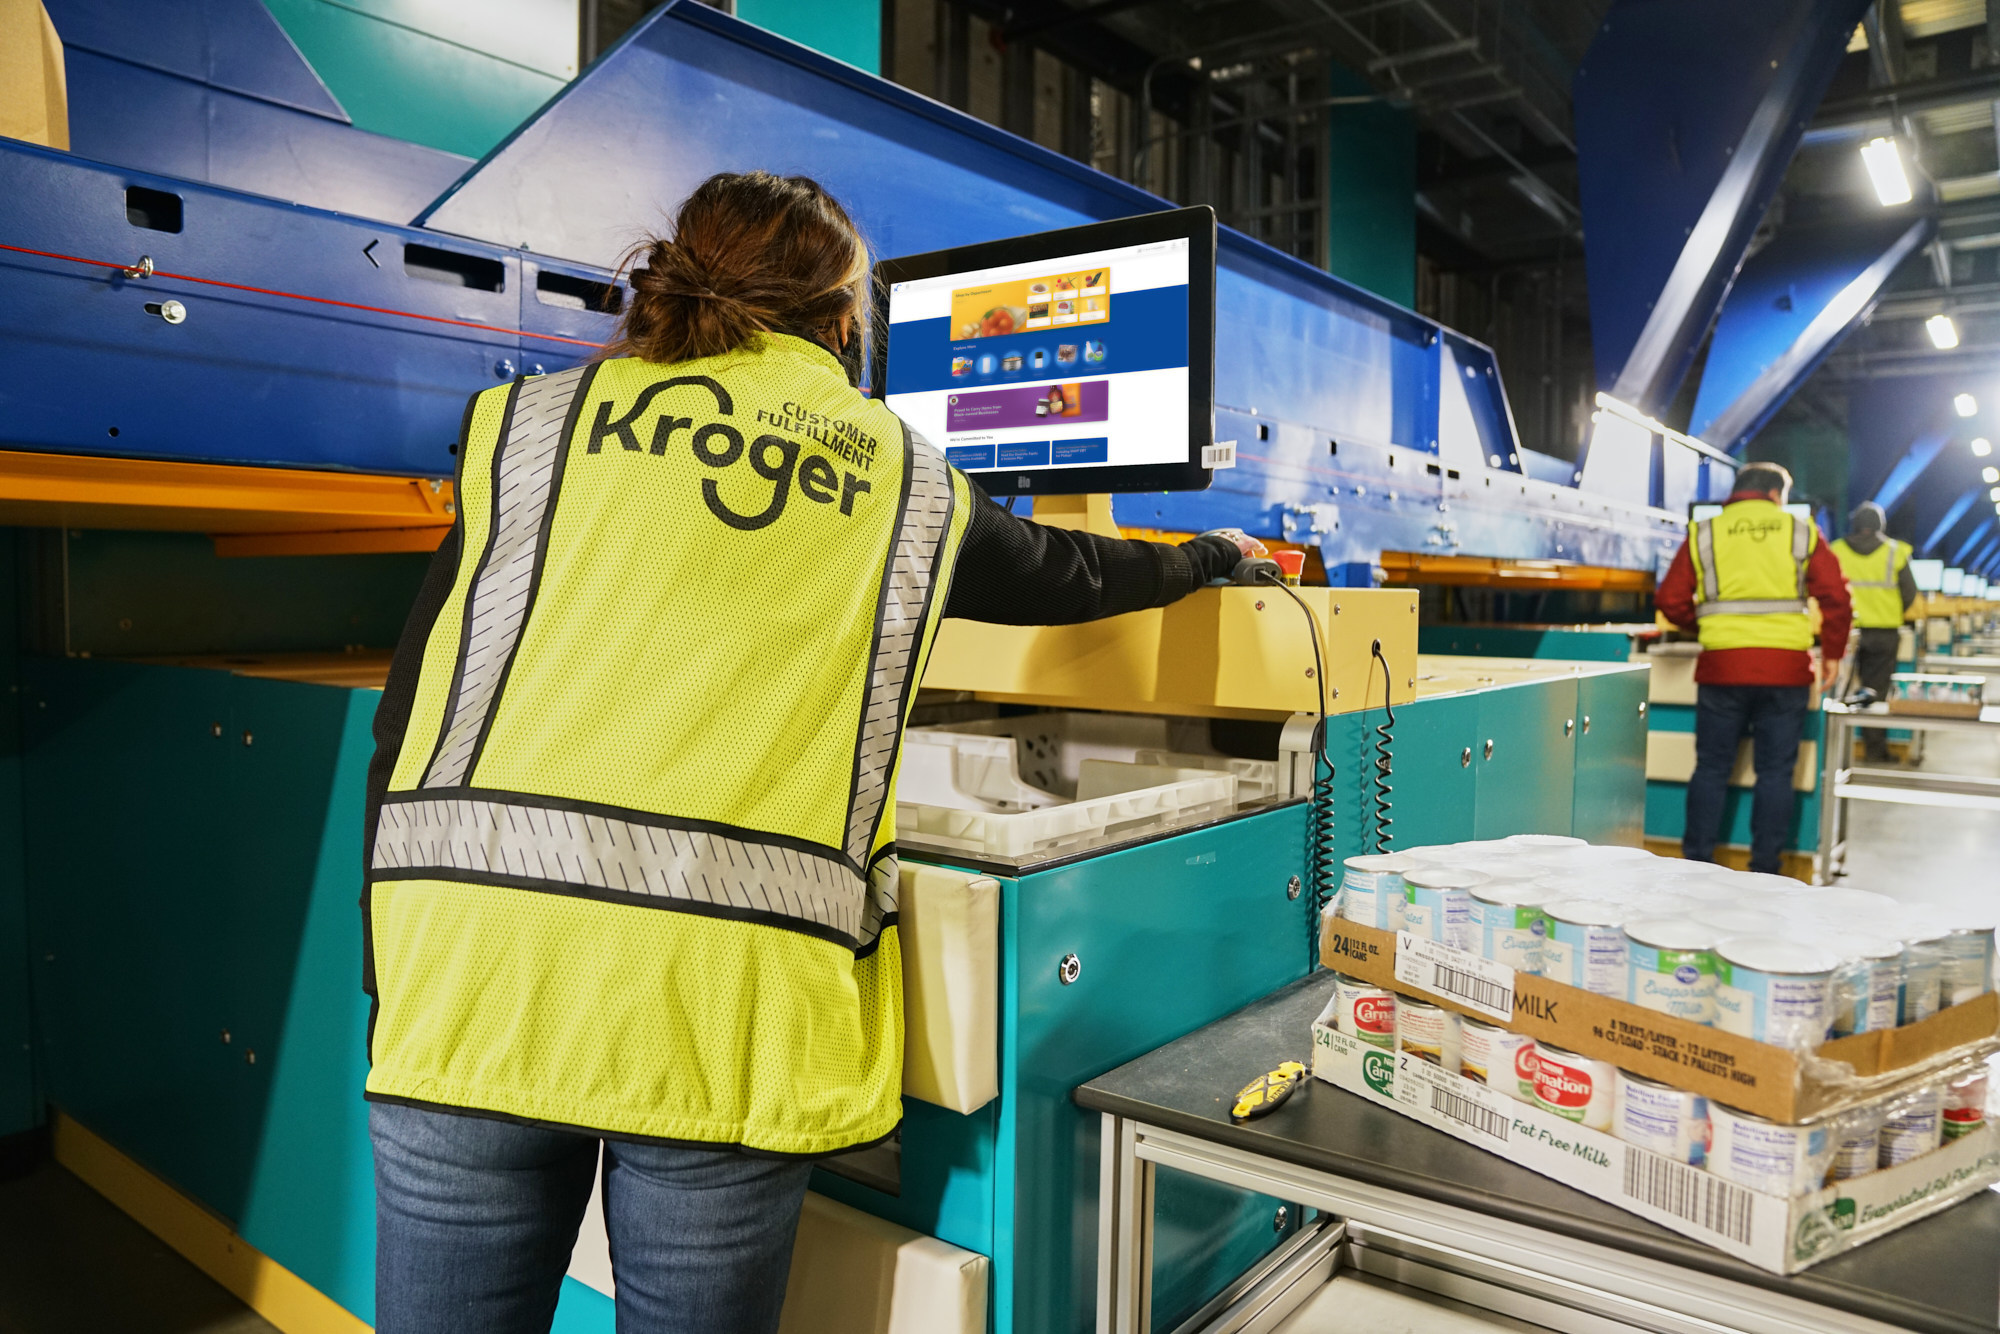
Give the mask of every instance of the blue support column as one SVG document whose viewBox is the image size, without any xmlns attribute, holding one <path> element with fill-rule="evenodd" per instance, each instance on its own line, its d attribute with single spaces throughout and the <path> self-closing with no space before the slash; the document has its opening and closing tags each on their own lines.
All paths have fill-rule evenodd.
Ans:
<svg viewBox="0 0 2000 1334">
<path fill-rule="evenodd" d="M 1742 266 L 1716 323 L 1689 428 L 1690 433 L 1725 451 L 1738 452 L 1867 311 L 1894 270 L 1934 234 L 1934 221 L 1902 211 L 1854 225 L 1787 229 Z"/>
<path fill-rule="evenodd" d="M 1655 416 L 1671 401 L 1847 44 L 1868 0 L 1619 0 L 1611 9 L 1574 80 L 1574 101 L 1594 347 L 1600 386 Z"/>
<path fill-rule="evenodd" d="M 1929 555 L 1948 539 L 1950 533 L 1971 509 L 1974 502 L 1982 498 L 1982 491 L 1975 489 L 1964 492 L 1949 508 L 1920 548 L 1922 554 Z"/>
</svg>

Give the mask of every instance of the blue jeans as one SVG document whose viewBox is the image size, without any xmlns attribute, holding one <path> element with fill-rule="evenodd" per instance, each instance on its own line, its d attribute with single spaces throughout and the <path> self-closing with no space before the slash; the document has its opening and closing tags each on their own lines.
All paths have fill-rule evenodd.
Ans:
<svg viewBox="0 0 2000 1334">
<path fill-rule="evenodd" d="M 598 1165 L 599 1140 L 591 1135 L 381 1103 L 370 1103 L 378 1217 L 377 1334 L 547 1334 Z M 618 1334 L 770 1334 L 778 1327 L 795 1233 L 811 1169 L 807 1161 L 754 1158 L 735 1152 L 604 1141 L 604 1209 L 615 1279 Z"/>
<path fill-rule="evenodd" d="M 1712 861 L 1721 830 L 1727 786 L 1744 733 L 1750 733 L 1756 779 L 1752 804 L 1750 870 L 1779 873 L 1795 810 L 1793 778 L 1801 736 L 1808 716 L 1809 687 L 1721 686 L 1699 685 L 1695 733 L 1696 767 L 1688 786 L 1682 854 L 1692 860 Z"/>
</svg>

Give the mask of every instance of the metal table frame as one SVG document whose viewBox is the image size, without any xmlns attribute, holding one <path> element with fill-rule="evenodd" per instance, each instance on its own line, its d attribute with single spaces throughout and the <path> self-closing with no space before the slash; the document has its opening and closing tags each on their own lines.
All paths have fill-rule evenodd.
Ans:
<svg viewBox="0 0 2000 1334">
<path fill-rule="evenodd" d="M 1886 1334 L 1897 1327 L 1778 1292 L 1275 1159 L 1107 1113 L 1101 1135 L 1097 1334 L 1149 1334 L 1151 1328 L 1152 1188 L 1156 1166 L 1164 1166 L 1320 1210 L 1318 1217 L 1176 1330 L 1175 1334 L 1261 1334 L 1274 1328 L 1343 1269 L 1367 1273 L 1547 1328 L 1586 1334 L 1635 1329 L 1670 1334 Z"/>
<path fill-rule="evenodd" d="M 1825 885 L 1844 873 L 1847 846 L 1848 802 L 1867 801 L 2000 812 L 2000 778 L 1863 767 L 1851 764 L 1853 733 L 1860 727 L 1891 727 L 1915 731 L 1965 731 L 1986 733 L 2000 742 L 2000 706 L 1988 705 L 1979 718 L 1947 718 L 1851 709 L 1830 700 L 1823 704 L 1825 727 L 1822 754 L 1820 829 L 1815 861 L 1816 881 Z"/>
</svg>

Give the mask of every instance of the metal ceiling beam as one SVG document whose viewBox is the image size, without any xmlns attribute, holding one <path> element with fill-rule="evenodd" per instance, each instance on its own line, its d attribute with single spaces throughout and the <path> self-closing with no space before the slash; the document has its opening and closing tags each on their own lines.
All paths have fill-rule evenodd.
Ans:
<svg viewBox="0 0 2000 1334">
<path fill-rule="evenodd" d="M 1888 133 L 1895 118 L 1953 106 L 2000 99 L 2000 70 L 1990 68 L 1969 75 L 1905 84 L 1863 96 L 1823 104 L 1808 129 L 1803 142 L 1812 143 L 1857 137 L 1872 132 Z"/>
</svg>

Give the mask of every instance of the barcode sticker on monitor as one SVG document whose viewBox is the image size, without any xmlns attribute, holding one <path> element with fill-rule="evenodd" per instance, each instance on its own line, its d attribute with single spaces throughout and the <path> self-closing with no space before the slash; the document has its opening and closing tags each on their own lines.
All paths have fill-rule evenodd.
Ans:
<svg viewBox="0 0 2000 1334">
<path fill-rule="evenodd" d="M 1211 470 L 1232 469 L 1236 466 L 1236 441 L 1220 441 L 1202 449 L 1202 466 Z"/>
<path fill-rule="evenodd" d="M 1752 1192 L 1703 1171 L 1628 1144 L 1624 1153 L 1624 1196 L 1660 1210 L 1747 1247 L 1751 1244 L 1754 1197 Z"/>
<path fill-rule="evenodd" d="M 1514 970 L 1490 960 L 1408 932 L 1399 932 L 1394 974 L 1399 982 L 1439 995 L 1504 1023 L 1512 1020 L 1514 992 Z"/>
</svg>

